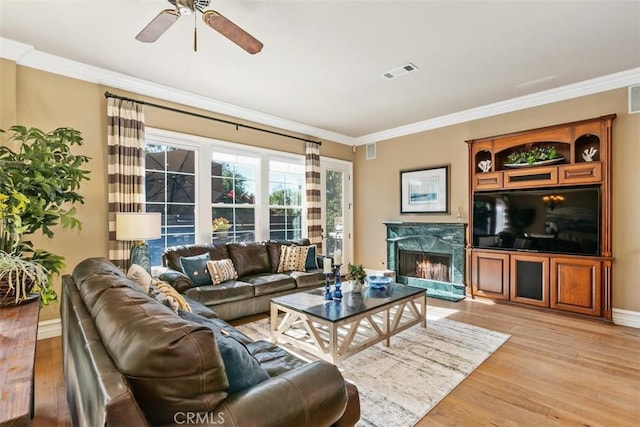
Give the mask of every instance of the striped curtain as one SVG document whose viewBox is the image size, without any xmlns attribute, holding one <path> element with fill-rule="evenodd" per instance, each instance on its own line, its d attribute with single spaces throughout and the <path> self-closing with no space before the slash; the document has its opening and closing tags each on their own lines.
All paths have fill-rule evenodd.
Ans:
<svg viewBox="0 0 640 427">
<path fill-rule="evenodd" d="M 307 142 L 306 147 L 306 157 L 305 155 L 306 170 L 305 174 L 306 184 L 307 214 L 307 233 L 311 243 L 317 245 L 318 253 L 322 253 L 322 232 L 321 209 L 321 182 L 319 144 L 311 142 Z"/>
<path fill-rule="evenodd" d="M 107 109 L 108 175 L 108 195 L 109 211 L 108 215 L 109 237 L 109 259 L 123 270 L 127 268 L 129 259 L 132 242 L 116 241 L 116 212 L 144 212 L 145 195 L 144 190 L 144 118 L 143 105 L 136 102 L 109 97 Z"/>
</svg>

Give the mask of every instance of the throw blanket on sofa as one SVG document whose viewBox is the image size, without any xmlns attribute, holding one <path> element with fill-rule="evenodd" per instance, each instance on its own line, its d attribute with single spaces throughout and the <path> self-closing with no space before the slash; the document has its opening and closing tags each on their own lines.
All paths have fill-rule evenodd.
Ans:
<svg viewBox="0 0 640 427">
<path fill-rule="evenodd" d="M 191 308 L 182 295 L 175 290 L 171 285 L 165 282 L 158 280 L 154 280 L 150 283 L 154 286 L 166 296 L 170 303 L 173 310 L 177 312 L 178 308 L 188 312 L 192 312 Z"/>
</svg>

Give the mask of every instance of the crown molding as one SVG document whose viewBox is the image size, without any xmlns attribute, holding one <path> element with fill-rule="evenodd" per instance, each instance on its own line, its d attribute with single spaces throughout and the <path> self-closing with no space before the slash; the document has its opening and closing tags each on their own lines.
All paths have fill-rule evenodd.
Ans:
<svg viewBox="0 0 640 427">
<path fill-rule="evenodd" d="M 640 83 L 640 68 L 633 69 L 581 82 L 475 108 L 358 137 L 353 137 L 274 116 L 189 92 L 176 89 L 120 73 L 89 65 L 36 50 L 33 46 L 0 37 L 0 57 L 15 61 L 19 65 L 41 70 L 81 80 L 185 105 L 211 112 L 225 115 L 309 136 L 354 146 L 377 142 L 493 116 L 615 89 Z"/>
<path fill-rule="evenodd" d="M 0 57 L 11 60 L 17 62 L 23 57 L 31 52 L 35 51 L 35 47 L 22 43 L 18 42 L 8 39 L 0 37 Z"/>
<path fill-rule="evenodd" d="M 28 45 L 4 38 L 0 38 L 0 56 L 14 61 L 19 65 L 102 85 L 193 107 L 207 111 L 225 115 L 317 138 L 352 145 L 356 144 L 354 138 L 338 133 L 318 128 L 217 100 L 166 86 L 123 74 L 71 60 L 36 50 L 33 46 Z"/>
<path fill-rule="evenodd" d="M 372 143 L 457 124 L 552 103 L 624 87 L 640 82 L 640 68 L 636 68 L 544 91 L 459 112 L 387 130 L 362 136 L 357 138 L 357 144 L 363 144 Z"/>
</svg>

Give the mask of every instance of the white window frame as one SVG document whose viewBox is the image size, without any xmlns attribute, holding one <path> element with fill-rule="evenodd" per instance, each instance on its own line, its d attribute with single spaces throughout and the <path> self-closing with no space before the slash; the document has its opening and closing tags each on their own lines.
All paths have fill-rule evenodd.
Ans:
<svg viewBox="0 0 640 427">
<path fill-rule="evenodd" d="M 195 240 L 196 244 L 210 243 L 212 238 L 211 233 L 211 178 L 210 173 L 200 173 L 200 171 L 210 171 L 211 153 L 214 151 L 260 158 L 257 180 L 255 205 L 256 209 L 256 241 L 267 240 L 269 235 L 269 161 L 273 160 L 297 163 L 304 165 L 305 159 L 304 155 L 289 153 L 237 143 L 156 128 L 149 127 L 145 128 L 145 144 L 158 144 L 171 147 L 188 149 L 194 151 L 196 180 L 195 184 L 196 192 L 195 231 Z M 307 223 L 305 211 L 302 220 L 303 236 L 306 236 Z M 306 206 L 306 192 L 302 193 L 302 205 Z"/>
</svg>

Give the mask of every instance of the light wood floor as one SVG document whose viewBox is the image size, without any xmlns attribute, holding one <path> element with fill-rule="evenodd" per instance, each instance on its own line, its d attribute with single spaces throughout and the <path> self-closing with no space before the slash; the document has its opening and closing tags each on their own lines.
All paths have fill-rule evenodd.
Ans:
<svg viewBox="0 0 640 427">
<path fill-rule="evenodd" d="M 429 309 L 444 315 L 450 319 L 510 334 L 511 338 L 420 421 L 418 426 L 625 426 L 637 426 L 640 421 L 640 329 L 631 328 L 504 304 L 497 304 L 485 299 L 468 300 L 457 303 L 428 299 Z M 35 416 L 31 426 L 70 426 L 62 375 L 61 344 L 60 337 L 38 341 L 36 361 Z"/>
</svg>

